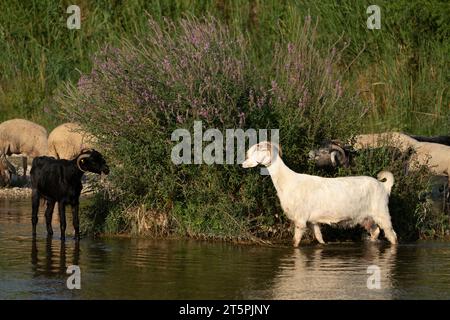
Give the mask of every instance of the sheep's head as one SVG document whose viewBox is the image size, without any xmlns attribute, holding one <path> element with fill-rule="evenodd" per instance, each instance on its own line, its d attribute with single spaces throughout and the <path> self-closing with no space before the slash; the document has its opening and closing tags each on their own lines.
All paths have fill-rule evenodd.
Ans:
<svg viewBox="0 0 450 320">
<path fill-rule="evenodd" d="M 80 154 L 76 159 L 77 166 L 81 171 L 86 172 L 90 172 L 98 174 L 109 174 L 109 168 L 105 160 L 101 154 L 97 151 L 93 149 L 83 150 Z"/>
<path fill-rule="evenodd" d="M 255 167 L 260 164 L 265 166 L 269 166 L 273 162 L 274 162 L 279 155 L 281 155 L 281 149 L 277 144 L 266 141 L 264 141 L 250 147 L 246 155 L 246 160 L 242 164 L 242 168 L 248 168 Z"/>
<path fill-rule="evenodd" d="M 340 146 L 337 142 L 331 141 L 333 142 L 326 143 L 318 149 L 312 150 L 309 153 L 309 159 L 314 162 L 317 167 L 321 168 L 342 166 L 347 167 L 349 166 L 349 151 Z"/>
</svg>

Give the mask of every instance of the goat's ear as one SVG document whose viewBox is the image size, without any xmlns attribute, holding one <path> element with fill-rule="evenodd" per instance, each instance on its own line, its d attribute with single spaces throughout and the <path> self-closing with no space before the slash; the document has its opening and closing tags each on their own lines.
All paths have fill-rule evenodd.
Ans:
<svg viewBox="0 0 450 320">
<path fill-rule="evenodd" d="M 257 149 L 260 151 L 267 151 L 271 152 L 272 147 L 271 143 L 267 141 L 262 141 L 264 142 L 260 142 L 257 146 Z"/>
</svg>

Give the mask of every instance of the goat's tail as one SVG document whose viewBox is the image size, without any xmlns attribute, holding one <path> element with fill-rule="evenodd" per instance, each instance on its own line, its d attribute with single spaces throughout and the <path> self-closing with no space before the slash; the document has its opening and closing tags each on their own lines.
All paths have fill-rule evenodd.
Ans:
<svg viewBox="0 0 450 320">
<path fill-rule="evenodd" d="M 377 178 L 383 185 L 388 194 L 390 195 L 391 190 L 395 180 L 393 175 L 391 172 L 387 171 L 382 171 L 378 173 Z"/>
</svg>

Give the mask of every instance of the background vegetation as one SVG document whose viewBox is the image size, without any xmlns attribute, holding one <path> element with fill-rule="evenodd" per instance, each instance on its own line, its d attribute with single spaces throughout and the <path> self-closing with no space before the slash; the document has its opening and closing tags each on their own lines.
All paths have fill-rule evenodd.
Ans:
<svg viewBox="0 0 450 320">
<path fill-rule="evenodd" d="M 103 186 L 85 220 L 87 229 L 110 232 L 133 231 L 139 233 L 244 239 L 285 238 L 288 229 L 269 178 L 260 176 L 256 170 L 245 171 L 237 166 L 174 166 L 170 161 L 170 132 L 179 127 L 191 129 L 194 120 L 202 120 L 205 128 L 280 128 L 285 161 L 296 171 L 316 173 L 306 159 L 306 153 L 325 138 L 345 138 L 354 133 L 394 130 L 425 134 L 448 134 L 449 99 L 450 7 L 446 1 L 377 1 L 382 13 L 382 30 L 368 30 L 366 25 L 368 1 L 222 1 L 145 1 L 78 1 L 82 14 L 81 30 L 68 30 L 65 26 L 69 1 L 3 1 L 0 11 L 0 121 L 14 117 L 24 117 L 45 125 L 48 129 L 65 120 L 78 121 L 101 137 L 101 145 L 114 167 L 108 187 Z M 352 174 L 374 174 L 387 166 L 396 173 L 397 182 L 391 202 L 394 226 L 404 240 L 426 235 L 443 236 L 448 228 L 448 215 L 431 213 L 419 195 L 426 189 L 426 172 L 404 175 L 395 161 L 387 161 L 384 153 L 371 155 Z"/>
</svg>

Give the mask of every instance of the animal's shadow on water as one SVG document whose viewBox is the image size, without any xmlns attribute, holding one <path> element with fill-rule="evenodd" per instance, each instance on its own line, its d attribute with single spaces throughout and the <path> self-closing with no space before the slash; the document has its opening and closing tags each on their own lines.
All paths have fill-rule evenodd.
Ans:
<svg viewBox="0 0 450 320">
<path fill-rule="evenodd" d="M 31 260 L 32 270 L 35 277 L 42 276 L 46 276 L 46 277 L 66 275 L 67 265 L 78 265 L 79 263 L 80 252 L 79 241 L 75 241 L 72 243 L 73 247 L 69 247 L 68 242 L 62 241 L 53 241 L 52 237 L 47 237 L 43 246 L 42 247 L 36 238 L 32 239 L 31 254 Z M 40 254 L 41 250 L 45 252 L 44 254 Z"/>
</svg>

